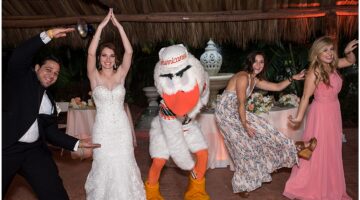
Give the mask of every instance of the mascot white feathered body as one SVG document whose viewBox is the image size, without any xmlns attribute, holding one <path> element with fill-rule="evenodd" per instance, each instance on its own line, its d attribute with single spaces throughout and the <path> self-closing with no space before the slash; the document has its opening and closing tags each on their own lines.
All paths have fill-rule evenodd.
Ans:
<svg viewBox="0 0 360 200">
<path fill-rule="evenodd" d="M 192 199 L 193 190 L 199 191 L 195 187 L 203 187 L 203 199 L 210 199 L 205 190 L 205 180 L 204 176 L 207 166 L 207 145 L 200 128 L 195 119 L 201 108 L 207 104 L 209 96 L 209 78 L 199 60 L 189 53 L 183 45 L 180 44 L 162 48 L 159 53 L 159 62 L 156 64 L 154 74 L 155 85 L 162 99 L 159 110 L 159 115 L 152 120 L 150 132 L 150 154 L 153 159 L 153 164 L 149 173 L 149 182 L 155 182 L 158 184 L 157 180 L 150 181 L 153 167 L 155 172 L 161 170 L 163 166 L 158 169 L 154 163 L 159 160 L 168 160 L 170 156 L 178 167 L 185 170 L 191 170 L 192 174 L 190 178 L 189 188 L 185 195 L 185 199 Z M 196 154 L 197 158 L 195 163 L 191 153 Z M 148 199 L 150 194 L 146 187 Z M 199 199 L 198 194 L 194 195 Z"/>
</svg>

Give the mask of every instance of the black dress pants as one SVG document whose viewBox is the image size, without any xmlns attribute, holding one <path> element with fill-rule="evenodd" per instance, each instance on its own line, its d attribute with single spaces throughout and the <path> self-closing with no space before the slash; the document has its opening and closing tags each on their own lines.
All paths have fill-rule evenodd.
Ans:
<svg viewBox="0 0 360 200">
<path fill-rule="evenodd" d="M 25 178 L 31 186 L 39 199 L 40 200 L 68 200 L 69 198 L 66 192 L 61 179 L 58 173 L 58 170 L 50 152 L 46 147 L 44 147 L 41 141 L 39 141 L 32 143 L 23 143 L 19 142 L 10 148 L 2 151 L 2 197 L 4 198 L 10 184 L 17 173 Z"/>
</svg>

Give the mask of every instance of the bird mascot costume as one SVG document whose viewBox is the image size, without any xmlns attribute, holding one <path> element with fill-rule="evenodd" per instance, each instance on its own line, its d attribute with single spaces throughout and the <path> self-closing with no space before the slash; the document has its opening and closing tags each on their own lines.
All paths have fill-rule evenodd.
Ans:
<svg viewBox="0 0 360 200">
<path fill-rule="evenodd" d="M 148 179 L 145 184 L 147 200 L 164 200 L 159 190 L 159 179 L 161 171 L 166 162 L 170 156 L 176 165 L 182 169 L 190 171 L 188 187 L 184 199 L 187 200 L 209 200 L 210 198 L 205 189 L 205 173 L 207 168 L 208 152 L 206 142 L 199 126 L 195 119 L 201 108 L 207 104 L 209 96 L 209 78 L 199 60 L 192 56 L 182 44 L 162 48 L 159 53 L 159 62 L 156 64 L 154 74 L 155 85 L 162 99 L 159 106 L 159 114 L 153 120 L 151 124 L 150 135 L 150 154 L 152 158 L 152 164 L 149 170 Z M 196 159 L 194 161 L 192 153 Z"/>
</svg>

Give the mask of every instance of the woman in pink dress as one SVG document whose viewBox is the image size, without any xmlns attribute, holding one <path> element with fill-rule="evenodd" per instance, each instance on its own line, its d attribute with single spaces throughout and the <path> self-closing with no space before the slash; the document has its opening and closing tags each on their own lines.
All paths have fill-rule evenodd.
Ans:
<svg viewBox="0 0 360 200">
<path fill-rule="evenodd" d="M 355 63 L 356 59 L 355 55 L 352 51 L 357 47 L 358 40 L 353 40 L 347 45 L 344 51 L 345 57 L 340 59 L 338 57 L 333 40 L 329 37 L 324 36 L 316 40 L 311 47 L 309 55 L 310 66 L 306 77 L 304 90 L 296 117 L 289 116 L 289 121 L 293 124 L 297 124 L 301 122 L 303 118 L 311 96 L 314 95 L 314 99 L 309 109 L 307 117 L 305 131 L 303 135 L 304 140 L 309 139 L 313 137 L 317 137 L 317 146 L 312 155 L 311 160 L 300 160 L 299 166 L 293 166 L 291 175 L 285 186 L 284 195 L 290 199 L 311 200 L 346 200 L 351 199 L 347 194 L 342 159 L 342 124 L 340 106 L 338 99 L 338 95 L 342 86 L 342 79 L 336 69 L 350 66 Z"/>
</svg>

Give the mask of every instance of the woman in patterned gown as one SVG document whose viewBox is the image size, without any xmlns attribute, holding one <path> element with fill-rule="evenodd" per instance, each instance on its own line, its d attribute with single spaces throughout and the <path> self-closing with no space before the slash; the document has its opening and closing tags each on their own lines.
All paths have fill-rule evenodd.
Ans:
<svg viewBox="0 0 360 200">
<path fill-rule="evenodd" d="M 215 114 L 216 120 L 223 135 L 225 143 L 235 166 L 235 172 L 232 179 L 233 193 L 239 193 L 243 197 L 249 196 L 249 192 L 261 187 L 263 182 L 269 182 L 272 180 L 270 175 L 273 171 L 283 167 L 291 167 L 298 162 L 298 152 L 310 152 L 310 154 L 304 155 L 307 159 L 311 156 L 311 150 L 316 146 L 316 139 L 311 140 L 313 145 L 309 146 L 310 143 L 302 143 L 303 147 L 296 148 L 294 141 L 288 138 L 278 131 L 263 118 L 245 110 L 246 100 L 251 94 L 255 86 L 258 88 L 269 91 L 280 91 L 286 88 L 294 80 L 302 80 L 304 77 L 304 71 L 278 83 L 274 83 L 264 80 L 265 66 L 265 56 L 263 52 L 252 52 L 246 58 L 244 71 L 240 71 L 231 78 L 216 107 Z"/>
<path fill-rule="evenodd" d="M 285 186 L 285 190 L 283 194 L 290 199 L 313 200 L 347 200 L 352 199 L 347 195 L 342 160 L 342 124 L 340 106 L 338 96 L 342 86 L 342 80 L 336 69 L 351 66 L 356 60 L 355 54 L 352 52 L 357 46 L 357 40 L 351 41 L 346 47 L 344 51 L 345 57 L 338 60 L 338 57 L 333 40 L 329 37 L 324 36 L 316 40 L 311 47 L 309 54 L 309 60 L 310 62 L 309 71 L 306 76 L 304 90 L 296 117 L 295 118 L 289 117 L 290 122 L 296 124 L 300 123 L 304 117 L 305 111 L 309 103 L 309 98 L 314 94 L 314 99 L 311 104 L 307 116 L 305 131 L 304 130 L 303 139 L 307 139 L 311 137 L 316 137 L 318 141 L 318 145 L 310 161 L 301 160 L 298 166 L 294 166 L 292 170 L 291 175 Z"/>
</svg>

